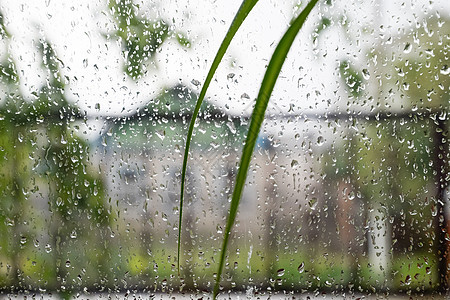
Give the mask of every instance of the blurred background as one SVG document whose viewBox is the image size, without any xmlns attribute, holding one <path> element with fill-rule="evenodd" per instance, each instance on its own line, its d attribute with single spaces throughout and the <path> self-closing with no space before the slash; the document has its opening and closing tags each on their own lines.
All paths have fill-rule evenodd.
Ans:
<svg viewBox="0 0 450 300">
<path fill-rule="evenodd" d="M 134 0 L 58 1 L 1 0 L 0 13 L 0 292 L 5 295 L 24 293 L 52 293 L 66 299 L 78 293 L 201 293 L 212 290 L 234 180 L 256 94 L 270 56 L 288 24 L 304 7 L 307 1 L 260 1 L 234 40 L 212 83 L 195 128 L 188 166 L 180 277 L 177 272 L 177 246 L 181 169 L 185 138 L 195 102 L 211 62 L 240 2 L 236 1 L 138 1 Z M 446 1 L 410 1 L 360 0 L 355 3 L 333 0 L 319 1 L 291 49 L 273 93 L 254 154 L 227 257 L 222 284 L 225 290 L 245 291 L 250 298 L 266 293 L 282 294 L 443 295 L 448 291 L 449 261 L 449 74 L 450 4 Z"/>
</svg>

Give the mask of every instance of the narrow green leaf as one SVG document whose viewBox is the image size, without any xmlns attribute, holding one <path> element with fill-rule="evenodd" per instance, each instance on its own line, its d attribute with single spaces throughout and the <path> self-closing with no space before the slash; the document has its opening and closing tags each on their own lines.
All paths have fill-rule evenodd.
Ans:
<svg viewBox="0 0 450 300">
<path fill-rule="evenodd" d="M 251 117 L 251 121 L 246 141 L 242 155 L 230 206 L 220 257 L 220 261 L 213 293 L 213 299 L 216 299 L 219 292 L 220 281 L 225 259 L 230 232 L 235 220 L 243 188 L 245 183 L 250 162 L 253 151 L 264 117 L 269 100 L 275 84 L 279 76 L 280 71 L 295 38 L 313 8 L 319 0 L 311 0 L 305 8 L 291 25 L 281 39 L 273 54 L 268 66 L 261 85 L 253 112 Z"/>
<path fill-rule="evenodd" d="M 180 202 L 179 217 L 178 240 L 177 265 L 178 269 L 178 273 L 180 276 L 180 252 L 181 242 L 182 220 L 185 180 L 190 144 L 192 137 L 195 122 L 207 90 L 215 72 L 235 34 L 248 15 L 249 13 L 258 1 L 259 0 L 244 0 L 241 5 L 226 35 L 223 40 L 215 57 L 203 85 L 191 119 L 186 140 L 185 150 L 184 154 L 181 178 L 181 187 Z"/>
</svg>

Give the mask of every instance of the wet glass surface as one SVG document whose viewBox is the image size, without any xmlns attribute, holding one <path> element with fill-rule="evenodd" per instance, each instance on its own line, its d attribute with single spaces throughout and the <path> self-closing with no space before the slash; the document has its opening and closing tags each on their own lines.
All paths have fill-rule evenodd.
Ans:
<svg viewBox="0 0 450 300">
<path fill-rule="evenodd" d="M 234 38 L 212 80 L 195 125 L 187 165 L 182 223 L 179 225 L 181 174 L 188 129 L 206 74 L 241 2 L 237 1 L 161 1 L 101 0 L 80 2 L 7 0 L 0 2 L 0 295 L 9 298 L 129 298 L 172 299 L 212 297 L 233 190 L 255 103 L 266 68 L 283 33 L 306 5 L 305 1 L 259 1 Z M 226 253 L 219 297 L 272 299 L 367 298 L 446 297 L 449 288 L 449 107 L 449 72 L 450 5 L 445 1 L 325 1 L 318 2 L 292 45 L 272 93 L 254 151 Z M 181 225 L 181 257 L 177 253 L 177 239 Z"/>
</svg>

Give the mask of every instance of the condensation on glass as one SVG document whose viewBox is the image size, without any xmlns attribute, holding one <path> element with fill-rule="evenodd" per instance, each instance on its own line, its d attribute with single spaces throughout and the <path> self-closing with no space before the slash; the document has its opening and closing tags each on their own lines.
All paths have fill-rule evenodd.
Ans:
<svg viewBox="0 0 450 300">
<path fill-rule="evenodd" d="M 188 127 L 207 71 L 238 7 L 240 1 L 174 1 L 101 0 L 76 2 L 9 0 L 0 2 L 0 297 L 20 297 L 39 295 L 46 298 L 147 297 L 153 298 L 210 297 L 215 282 L 228 211 L 252 111 L 265 69 L 282 33 L 307 3 L 303 1 L 259 1 L 232 42 L 213 79 L 195 125 L 188 162 L 183 213 L 180 266 L 178 274 L 177 240 L 179 227 L 181 171 Z M 347 1 L 320 0 L 296 39 L 279 76 L 255 148 L 235 225 L 232 230 L 221 281 L 221 294 L 230 297 L 326 297 L 430 296 L 444 298 L 449 288 L 449 151 L 449 72 L 450 6 L 447 1 Z"/>
</svg>

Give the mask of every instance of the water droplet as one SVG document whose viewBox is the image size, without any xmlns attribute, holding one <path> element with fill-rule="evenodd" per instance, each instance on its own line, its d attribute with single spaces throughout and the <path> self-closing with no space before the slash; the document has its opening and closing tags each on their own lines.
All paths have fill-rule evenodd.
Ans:
<svg viewBox="0 0 450 300">
<path fill-rule="evenodd" d="M 354 191 L 350 191 L 350 193 L 348 195 L 348 199 L 350 200 L 354 200 L 355 199 L 355 195 Z"/>
<path fill-rule="evenodd" d="M 363 77 L 366 81 L 367 80 L 370 78 L 370 74 L 368 70 L 367 69 L 363 69 L 362 72 Z"/>
<path fill-rule="evenodd" d="M 240 99 L 250 99 L 250 97 L 247 93 L 243 93 L 240 97 L 242 98 Z"/>
<path fill-rule="evenodd" d="M 410 43 L 406 43 L 406 44 L 403 51 L 405 53 L 410 53 L 412 49 L 412 45 Z"/>
<path fill-rule="evenodd" d="M 441 74 L 446 75 L 450 74 L 450 69 L 448 65 L 444 65 L 440 70 L 440 72 Z"/>
<path fill-rule="evenodd" d="M 165 130 L 159 130 L 161 131 L 156 131 L 156 135 L 161 139 L 162 142 L 165 138 Z"/>
<path fill-rule="evenodd" d="M 280 269 L 278 270 L 277 271 L 277 276 L 281 277 L 282 276 L 285 274 L 285 269 Z"/>
<path fill-rule="evenodd" d="M 324 140 L 323 136 L 319 136 L 317 139 L 317 145 L 320 146 L 324 144 Z"/>
<path fill-rule="evenodd" d="M 437 210 L 438 212 L 437 206 L 433 205 L 431 207 L 431 212 L 433 217 L 435 217 L 437 214 Z"/>
<path fill-rule="evenodd" d="M 13 220 L 9 218 L 7 218 L 6 221 L 7 226 L 10 226 L 11 227 L 15 225 L 15 224 L 14 220 Z"/>
<path fill-rule="evenodd" d="M 87 68 L 88 64 L 88 59 L 86 58 L 84 59 L 83 60 L 83 67 L 86 68 Z"/>
<path fill-rule="evenodd" d="M 197 87 L 198 86 L 201 84 L 200 81 L 196 80 L 197 79 L 192 79 L 191 82 L 193 85 Z"/>
<path fill-rule="evenodd" d="M 313 198 L 309 201 L 308 202 L 308 206 L 309 204 L 310 208 L 314 210 L 317 206 L 318 200 L 317 202 L 317 198 L 313 197 L 315 198 Z"/>
<path fill-rule="evenodd" d="M 303 273 L 304 272 L 304 268 L 305 268 L 304 262 L 302 262 L 298 267 L 298 271 L 299 273 Z"/>
</svg>

